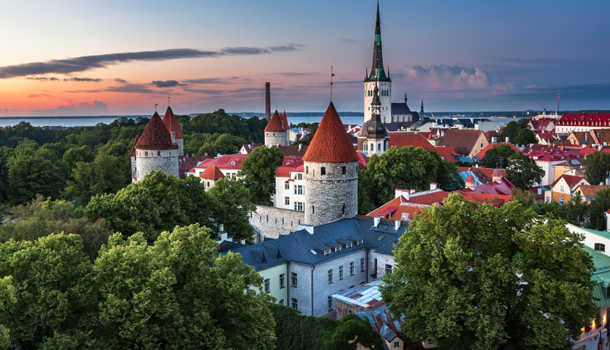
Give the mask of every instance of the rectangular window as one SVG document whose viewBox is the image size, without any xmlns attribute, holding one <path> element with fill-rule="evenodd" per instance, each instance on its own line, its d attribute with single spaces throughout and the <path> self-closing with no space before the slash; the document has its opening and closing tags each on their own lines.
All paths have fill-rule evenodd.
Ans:
<svg viewBox="0 0 610 350">
<path fill-rule="evenodd" d="M 292 287 L 296 288 L 297 286 L 297 273 L 291 273 L 292 285 Z"/>
<path fill-rule="evenodd" d="M 297 180 L 301 180 L 303 179 L 303 175 L 302 173 L 298 173 L 296 177 L 297 177 Z"/>
<path fill-rule="evenodd" d="M 354 262 L 351 262 L 350 265 L 350 276 L 353 276 L 354 274 Z"/>
<path fill-rule="evenodd" d="M 302 202 L 295 202 L 294 205 L 294 210 L 299 211 L 304 211 L 304 203 Z"/>
<path fill-rule="evenodd" d="M 285 205 L 290 205 L 290 198 L 289 197 L 285 197 Z"/>
<path fill-rule="evenodd" d="M 347 243 L 346 245 L 346 249 L 349 248 L 351 248 L 353 245 L 353 243 Z"/>
<path fill-rule="evenodd" d="M 595 243 L 594 247 L 595 251 L 605 252 L 605 244 Z"/>
<path fill-rule="evenodd" d="M 285 181 L 285 189 L 288 190 L 290 186 L 289 185 L 289 181 Z"/>
<path fill-rule="evenodd" d="M 548 196 L 546 196 L 546 203 L 549 203 L 550 201 L 550 197 Z"/>
<path fill-rule="evenodd" d="M 279 305 L 284 305 L 284 299 L 280 299 L 282 300 L 279 300 Z"/>
<path fill-rule="evenodd" d="M 264 289 L 265 293 L 270 293 L 270 279 L 265 279 L 264 282 Z"/>
<path fill-rule="evenodd" d="M 560 186 L 560 192 L 564 192 L 564 186 L 562 186 L 564 185 Z"/>
<path fill-rule="evenodd" d="M 341 246 L 337 246 L 336 248 L 335 246 L 335 252 L 341 251 L 342 247 Z"/>
<path fill-rule="evenodd" d="M 329 270 L 328 271 L 328 284 L 332 284 L 333 282 L 333 270 L 331 269 Z"/>
<path fill-rule="evenodd" d="M 346 166 L 342 166 L 342 174 L 345 175 L 346 173 Z"/>
<path fill-rule="evenodd" d="M 332 309 L 332 296 L 328 296 L 328 310 L 331 311 Z"/>
<path fill-rule="evenodd" d="M 339 269 L 339 279 L 342 280 L 343 278 L 343 266 L 340 266 Z"/>
<path fill-rule="evenodd" d="M 321 167 L 321 171 L 320 169 L 321 175 L 325 175 L 326 174 L 325 167 Z"/>
<path fill-rule="evenodd" d="M 298 309 L 298 305 L 297 300 L 298 299 L 292 298 L 292 307 L 296 309 Z"/>
<path fill-rule="evenodd" d="M 363 257 L 360 262 L 361 272 L 364 272 L 365 270 L 365 260 Z"/>
<path fill-rule="evenodd" d="M 159 151 L 157 151 L 157 156 L 161 156 L 161 152 Z"/>
<path fill-rule="evenodd" d="M 395 348 L 401 347 L 400 346 L 400 342 L 399 341 L 395 341 L 393 345 Z"/>
<path fill-rule="evenodd" d="M 285 288 L 284 274 L 280 274 L 279 279 L 280 289 Z"/>
<path fill-rule="evenodd" d="M 294 194 L 302 195 L 303 193 L 303 186 L 301 185 L 295 185 Z"/>
<path fill-rule="evenodd" d="M 385 265 L 385 270 L 386 274 L 392 274 L 392 265 L 388 264 Z"/>
</svg>

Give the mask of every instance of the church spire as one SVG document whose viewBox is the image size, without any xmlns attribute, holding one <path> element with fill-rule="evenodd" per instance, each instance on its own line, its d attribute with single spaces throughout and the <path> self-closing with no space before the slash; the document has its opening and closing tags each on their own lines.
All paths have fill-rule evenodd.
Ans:
<svg viewBox="0 0 610 350">
<path fill-rule="evenodd" d="M 367 80 L 372 81 L 390 81 L 390 78 L 386 76 L 386 74 L 384 70 L 382 52 L 381 30 L 380 27 L 380 19 L 379 2 L 378 0 L 377 7 L 376 24 L 374 46 L 374 52 L 371 73 L 367 78 Z"/>
<path fill-rule="evenodd" d="M 420 118 L 424 118 L 424 108 L 423 97 L 421 101 L 420 117 Z"/>
</svg>

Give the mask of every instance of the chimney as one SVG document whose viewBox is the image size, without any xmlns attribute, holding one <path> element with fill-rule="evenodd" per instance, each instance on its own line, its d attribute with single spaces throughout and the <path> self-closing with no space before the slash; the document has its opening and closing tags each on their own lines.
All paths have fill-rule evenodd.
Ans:
<svg viewBox="0 0 610 350">
<path fill-rule="evenodd" d="M 397 198 L 401 196 L 402 190 L 398 189 L 395 189 L 395 197 L 393 198 Z"/>
<path fill-rule="evenodd" d="M 298 146 L 298 150 L 300 153 L 302 146 L 302 144 L 299 144 Z"/>
<path fill-rule="evenodd" d="M 314 233 L 314 227 L 313 225 L 299 224 L 298 225 L 298 230 L 303 230 L 303 229 L 310 233 L 312 236 Z"/>
<path fill-rule="evenodd" d="M 395 231 L 399 231 L 398 230 L 401 226 L 401 220 L 395 220 Z"/>
<path fill-rule="evenodd" d="M 376 229 L 379 225 L 380 221 L 380 217 L 374 217 L 374 226 Z"/>
<path fill-rule="evenodd" d="M 445 131 L 443 130 L 441 130 L 441 137 L 445 137 L 444 136 Z"/>
<path fill-rule="evenodd" d="M 414 189 L 410 189 L 409 192 L 411 194 L 413 194 L 417 191 Z"/>
<path fill-rule="evenodd" d="M 437 188 L 437 184 L 435 183 L 430 183 L 430 190 L 436 190 Z"/>
<path fill-rule="evenodd" d="M 510 143 L 510 138 L 509 137 L 505 137 L 505 143 L 508 143 L 506 144 Z"/>
<path fill-rule="evenodd" d="M 270 82 L 266 82 L 265 85 L 265 117 L 267 121 L 270 121 L 271 117 L 271 111 L 270 92 Z"/>
<path fill-rule="evenodd" d="M 406 196 L 406 200 L 409 201 L 410 199 L 410 193 L 407 191 L 405 192 Z"/>
</svg>

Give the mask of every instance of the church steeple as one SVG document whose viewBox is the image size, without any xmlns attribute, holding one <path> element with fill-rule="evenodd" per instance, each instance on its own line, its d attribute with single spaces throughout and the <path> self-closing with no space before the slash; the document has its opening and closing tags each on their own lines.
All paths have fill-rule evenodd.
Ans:
<svg viewBox="0 0 610 350">
<path fill-rule="evenodd" d="M 421 117 L 423 120 L 424 116 L 424 107 L 423 98 L 421 101 L 420 115 L 420 119 Z"/>
<path fill-rule="evenodd" d="M 380 26 L 380 18 L 379 3 L 378 1 L 377 6 L 376 24 L 374 46 L 374 52 L 371 72 L 365 81 L 391 81 L 389 77 L 386 74 L 384 70 L 382 51 L 381 31 Z"/>
</svg>

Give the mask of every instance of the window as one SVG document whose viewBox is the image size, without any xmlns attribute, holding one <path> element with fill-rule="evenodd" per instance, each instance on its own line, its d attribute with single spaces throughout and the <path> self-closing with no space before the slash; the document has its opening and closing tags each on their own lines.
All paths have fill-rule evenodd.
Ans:
<svg viewBox="0 0 610 350">
<path fill-rule="evenodd" d="M 292 307 L 296 309 L 298 309 L 298 304 L 297 299 L 293 298 L 291 299 L 292 303 Z"/>
<path fill-rule="evenodd" d="M 315 214 L 315 206 L 312 205 L 312 214 Z"/>
<path fill-rule="evenodd" d="M 285 205 L 290 205 L 290 198 L 289 197 L 285 197 Z"/>
<path fill-rule="evenodd" d="M 363 257 L 360 262 L 361 273 L 362 272 L 366 271 L 365 270 L 365 260 Z"/>
<path fill-rule="evenodd" d="M 303 194 L 303 186 L 301 185 L 295 185 L 294 194 L 301 195 Z"/>
<path fill-rule="evenodd" d="M 348 309 L 348 314 L 351 314 L 352 312 L 352 310 L 350 309 Z"/>
<path fill-rule="evenodd" d="M 346 245 L 346 249 L 351 248 L 353 245 L 353 243 L 347 243 Z"/>
<path fill-rule="evenodd" d="M 325 256 L 331 254 L 331 249 L 326 249 L 328 250 L 324 250 L 324 254 Z"/>
<path fill-rule="evenodd" d="M 341 246 L 337 246 L 336 248 L 335 246 L 335 252 L 341 251 L 342 247 Z"/>
<path fill-rule="evenodd" d="M 400 347 L 400 343 L 399 341 L 395 341 L 394 343 L 393 341 L 393 346 L 396 348 Z"/>
<path fill-rule="evenodd" d="M 351 262 L 350 265 L 350 276 L 353 276 L 354 274 L 354 262 Z"/>
<path fill-rule="evenodd" d="M 282 300 L 279 300 L 279 305 L 284 305 L 284 299 L 280 299 Z"/>
<path fill-rule="evenodd" d="M 210 186 L 210 182 L 208 180 L 207 185 L 209 188 Z"/>
<path fill-rule="evenodd" d="M 374 151 L 374 144 L 370 144 L 370 151 Z"/>
<path fill-rule="evenodd" d="M 378 149 L 376 150 L 381 151 L 381 144 L 376 145 L 379 147 L 377 147 Z"/>
<path fill-rule="evenodd" d="M 331 311 L 332 309 L 332 296 L 328 296 L 328 310 Z"/>
<path fill-rule="evenodd" d="M 146 150 L 145 155 L 147 158 L 148 156 L 148 152 Z"/>
<path fill-rule="evenodd" d="M 605 252 L 605 244 L 595 243 L 594 247 L 595 251 Z"/>
<path fill-rule="evenodd" d="M 289 189 L 289 182 L 287 181 L 285 181 L 285 189 Z"/>
<path fill-rule="evenodd" d="M 345 204 L 343 204 L 342 207 L 342 214 L 345 214 Z"/>
<path fill-rule="evenodd" d="M 304 203 L 302 202 L 295 202 L 294 205 L 294 210 L 299 211 L 304 211 Z"/>
<path fill-rule="evenodd" d="M 559 201 L 562 206 L 564 202 L 564 198 L 560 198 L 560 200 Z"/>
<path fill-rule="evenodd" d="M 359 245 L 363 244 L 363 240 L 362 239 L 357 241 L 357 245 Z"/>
<path fill-rule="evenodd" d="M 333 270 L 331 269 L 329 270 L 328 271 L 328 284 L 332 284 L 333 282 Z"/>
<path fill-rule="evenodd" d="M 301 180 L 303 179 L 303 175 L 302 173 L 298 173 L 297 175 L 296 173 L 296 178 L 297 180 Z"/>
<path fill-rule="evenodd" d="M 280 273 L 279 278 L 280 289 L 285 288 L 285 275 Z"/>
<path fill-rule="evenodd" d="M 564 185 L 560 186 L 560 192 L 564 192 L 564 186 L 562 186 Z"/>
<path fill-rule="evenodd" d="M 270 279 L 265 279 L 264 282 L 264 289 L 265 293 L 270 293 Z"/>
<path fill-rule="evenodd" d="M 297 273 L 291 273 L 292 283 L 292 287 L 296 288 L 297 286 Z"/>
<path fill-rule="evenodd" d="M 321 171 L 320 169 L 321 175 L 325 175 L 326 174 L 325 167 L 321 167 Z"/>
<path fill-rule="evenodd" d="M 342 280 L 343 278 L 343 266 L 340 266 L 339 269 L 339 280 Z"/>
<path fill-rule="evenodd" d="M 157 151 L 157 156 L 161 156 L 161 152 L 159 151 Z"/>
<path fill-rule="evenodd" d="M 306 174 L 308 174 L 308 165 L 306 168 Z"/>
<path fill-rule="evenodd" d="M 342 166 L 342 174 L 345 175 L 346 173 L 346 166 Z"/>
<path fill-rule="evenodd" d="M 388 264 L 385 265 L 385 270 L 386 274 L 392 274 L 392 265 Z"/>
<path fill-rule="evenodd" d="M 548 196 L 546 196 L 546 203 L 549 203 L 550 201 L 550 197 Z"/>
</svg>

